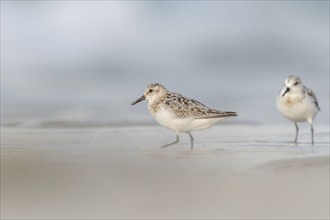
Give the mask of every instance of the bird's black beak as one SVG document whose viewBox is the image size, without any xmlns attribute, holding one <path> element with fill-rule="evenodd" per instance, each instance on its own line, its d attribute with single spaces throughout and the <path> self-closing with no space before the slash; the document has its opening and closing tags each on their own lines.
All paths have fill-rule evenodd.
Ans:
<svg viewBox="0 0 330 220">
<path fill-rule="evenodd" d="M 131 105 L 134 105 L 140 102 L 145 100 L 146 98 L 144 95 L 142 96 L 138 99 L 131 103 Z"/>
<path fill-rule="evenodd" d="M 288 92 L 290 91 L 290 88 L 288 87 L 287 86 L 283 94 L 282 93 L 282 97 Z"/>
</svg>

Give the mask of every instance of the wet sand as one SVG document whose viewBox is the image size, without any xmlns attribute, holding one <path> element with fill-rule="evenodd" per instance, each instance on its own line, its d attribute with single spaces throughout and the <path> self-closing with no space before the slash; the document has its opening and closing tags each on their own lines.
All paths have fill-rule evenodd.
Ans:
<svg viewBox="0 0 330 220">
<path fill-rule="evenodd" d="M 296 146 L 290 142 L 294 134 L 294 128 L 289 126 L 243 125 L 224 124 L 202 131 L 193 133 L 195 140 L 195 150 L 190 152 L 189 137 L 182 133 L 180 143 L 164 149 L 158 147 L 175 139 L 173 133 L 157 126 L 138 126 L 107 128 L 16 128 L 1 127 L 1 218 L 6 219 L 163 219 L 321 219 L 329 219 L 329 127 L 316 125 L 315 146 L 309 144 L 309 130 L 303 127 L 299 137 L 300 143 Z"/>
</svg>

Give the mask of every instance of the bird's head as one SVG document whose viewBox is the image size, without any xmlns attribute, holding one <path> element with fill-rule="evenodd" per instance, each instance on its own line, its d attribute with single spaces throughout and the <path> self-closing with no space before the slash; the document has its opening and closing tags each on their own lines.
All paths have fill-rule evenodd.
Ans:
<svg viewBox="0 0 330 220">
<path fill-rule="evenodd" d="M 130 104 L 134 105 L 146 99 L 150 102 L 151 101 L 166 94 L 168 91 L 165 87 L 160 84 L 156 83 L 151 83 L 153 84 L 149 84 L 145 90 L 144 94 L 138 99 Z"/>
<path fill-rule="evenodd" d="M 282 97 L 289 92 L 293 92 L 302 90 L 303 89 L 303 85 L 301 80 L 300 78 L 296 76 L 291 75 L 287 77 L 284 82 L 285 86 L 282 90 L 281 93 L 281 95 Z"/>
</svg>

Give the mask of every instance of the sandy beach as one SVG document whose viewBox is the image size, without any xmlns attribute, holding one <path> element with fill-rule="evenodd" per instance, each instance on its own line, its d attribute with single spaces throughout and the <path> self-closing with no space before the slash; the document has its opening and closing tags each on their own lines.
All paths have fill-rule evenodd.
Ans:
<svg viewBox="0 0 330 220">
<path fill-rule="evenodd" d="M 35 128 L 1 127 L 1 219 L 7 219 L 329 219 L 329 126 L 316 126 L 316 143 L 313 147 L 309 142 L 309 130 L 303 127 L 299 137 L 301 142 L 296 146 L 290 142 L 294 134 L 293 127 L 278 125 L 251 125 L 223 124 L 204 131 L 194 132 L 196 148 L 191 152 L 188 135 L 182 134 L 180 143 L 162 150 L 159 146 L 174 139 L 174 133 L 158 126 L 138 126 L 91 128 Z"/>
<path fill-rule="evenodd" d="M 1 14 L 0 41 L 1 102 L 0 117 L 1 151 L 0 218 L 5 220 L 112 219 L 184 219 L 317 220 L 330 218 L 329 141 L 330 84 L 329 75 L 329 11 L 330 1 L 116 1 L 112 0 L 90 1 L 6 1 L 0 1 Z M 150 83 L 160 83 L 170 91 L 198 101 L 213 109 L 237 113 L 237 117 L 229 118 L 208 129 L 194 132 L 194 151 L 190 150 L 189 135 L 181 134 L 179 143 L 164 149 L 159 147 L 176 140 L 173 132 L 159 126 L 148 110 L 147 101 L 131 106 L 132 102 L 142 96 Z M 311 145 L 310 127 L 308 123 L 299 124 L 298 146 L 294 144 L 295 126 L 277 110 L 276 99 L 285 86 L 285 79 L 290 75 L 298 76 L 302 82 L 289 87 L 304 85 L 313 91 L 288 101 L 290 105 L 296 100 L 315 95 L 321 111 L 316 115 L 313 124 L 315 132 L 315 144 Z M 291 111 L 300 112 L 302 105 Z"/>
</svg>

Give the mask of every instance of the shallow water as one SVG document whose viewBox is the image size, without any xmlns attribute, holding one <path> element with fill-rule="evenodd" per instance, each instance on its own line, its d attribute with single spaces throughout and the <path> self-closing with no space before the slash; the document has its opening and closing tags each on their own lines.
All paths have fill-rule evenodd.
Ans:
<svg viewBox="0 0 330 220">
<path fill-rule="evenodd" d="M 284 79 L 289 75 L 293 74 L 301 77 L 305 85 L 313 89 L 318 98 L 322 110 L 316 118 L 316 122 L 329 124 L 329 12 L 329 1 L 310 1 L 228 2 L 224 1 L 188 2 L 118 2 L 108 1 L 94 2 L 90 1 L 80 2 L 36 2 L 2 1 L 1 50 L 3 55 L 1 61 L 1 124 L 18 125 L 24 127 L 55 126 L 102 126 L 151 124 L 153 120 L 147 111 L 145 102 L 133 107 L 129 104 L 141 95 L 148 84 L 154 82 L 162 83 L 170 90 L 195 99 L 213 108 L 225 111 L 236 111 L 239 116 L 234 121 L 240 123 L 277 123 L 286 121 L 276 109 L 275 98 L 283 86 Z"/>
</svg>

